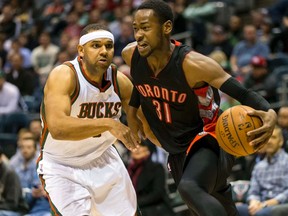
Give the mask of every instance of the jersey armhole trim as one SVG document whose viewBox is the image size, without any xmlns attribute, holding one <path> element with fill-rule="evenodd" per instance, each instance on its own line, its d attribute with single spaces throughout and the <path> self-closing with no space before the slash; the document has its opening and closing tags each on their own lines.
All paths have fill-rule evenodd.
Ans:
<svg viewBox="0 0 288 216">
<path fill-rule="evenodd" d="M 65 62 L 62 64 L 66 65 L 71 68 L 75 75 L 76 79 L 76 86 L 73 92 L 70 96 L 71 101 L 71 105 L 75 102 L 78 97 L 78 96 L 80 92 L 80 86 L 78 76 L 75 68 L 73 64 L 69 62 Z"/>
<path fill-rule="evenodd" d="M 112 74 L 112 80 L 114 88 L 114 89 L 116 93 L 120 98 L 121 100 L 121 94 L 118 81 L 117 76 L 118 71 L 117 70 L 117 66 L 115 64 L 111 64 Z"/>
</svg>

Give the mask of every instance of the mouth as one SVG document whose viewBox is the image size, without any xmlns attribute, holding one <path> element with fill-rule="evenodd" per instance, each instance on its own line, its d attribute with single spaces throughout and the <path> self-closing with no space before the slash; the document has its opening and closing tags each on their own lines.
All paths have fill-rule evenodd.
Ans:
<svg viewBox="0 0 288 216">
<path fill-rule="evenodd" d="M 109 61 L 105 58 L 101 58 L 100 60 L 99 58 L 99 62 L 103 63 L 107 63 Z"/>
<path fill-rule="evenodd" d="M 138 50 L 142 50 L 146 48 L 148 45 L 145 43 L 139 43 L 137 44 Z"/>
</svg>

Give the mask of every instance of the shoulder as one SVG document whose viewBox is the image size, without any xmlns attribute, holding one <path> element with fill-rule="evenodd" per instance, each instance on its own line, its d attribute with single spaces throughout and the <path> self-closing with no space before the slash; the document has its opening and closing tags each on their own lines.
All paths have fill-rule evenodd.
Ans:
<svg viewBox="0 0 288 216">
<path fill-rule="evenodd" d="M 117 71 L 117 81 L 119 85 L 120 89 L 126 90 L 125 89 L 130 87 L 132 86 L 132 82 L 130 80 L 126 75 L 119 71 Z"/>
<path fill-rule="evenodd" d="M 126 64 L 130 66 L 131 64 L 131 62 L 132 56 L 137 45 L 137 44 L 136 40 L 135 42 L 130 43 L 123 49 L 121 55 L 122 53 L 122 57 L 126 63 Z"/>
<path fill-rule="evenodd" d="M 72 69 L 67 65 L 60 65 L 56 67 L 55 67 L 50 73 L 46 82 L 45 89 L 48 88 L 53 88 L 55 87 L 63 89 L 67 89 L 70 91 L 68 92 L 73 92 L 74 89 L 76 85 L 76 76 Z"/>
<path fill-rule="evenodd" d="M 199 53 L 192 51 L 190 51 L 185 57 L 182 65 L 185 76 L 188 83 L 191 88 L 195 88 L 199 87 L 205 83 L 210 83 L 212 80 L 221 76 L 225 77 L 224 71 L 218 63 L 212 59 Z"/>
<path fill-rule="evenodd" d="M 57 66 L 50 72 L 48 80 L 49 79 L 63 79 L 63 82 L 67 80 L 72 79 L 74 77 L 74 73 L 73 70 L 67 65 L 63 64 L 58 66 Z"/>
</svg>

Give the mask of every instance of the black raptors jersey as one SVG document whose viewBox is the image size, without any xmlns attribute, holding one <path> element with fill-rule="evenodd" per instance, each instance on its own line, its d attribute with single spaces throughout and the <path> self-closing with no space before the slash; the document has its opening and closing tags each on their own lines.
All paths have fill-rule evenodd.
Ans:
<svg viewBox="0 0 288 216">
<path fill-rule="evenodd" d="M 218 92 L 209 86 L 206 86 L 200 89 L 191 89 L 186 80 L 182 67 L 182 63 L 185 55 L 192 49 L 175 41 L 175 48 L 168 63 L 156 77 L 149 66 L 146 58 L 141 57 L 136 46 L 132 57 L 131 74 L 134 84 L 140 95 L 140 103 L 144 114 L 149 124 L 151 129 L 165 150 L 172 154 L 174 154 L 186 151 L 189 145 L 193 139 L 199 132 L 203 131 L 204 124 L 214 121 L 218 110 L 219 98 Z"/>
</svg>

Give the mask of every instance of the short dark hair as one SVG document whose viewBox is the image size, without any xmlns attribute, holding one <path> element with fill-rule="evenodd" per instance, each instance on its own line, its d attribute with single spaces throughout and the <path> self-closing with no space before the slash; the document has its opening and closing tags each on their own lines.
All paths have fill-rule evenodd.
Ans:
<svg viewBox="0 0 288 216">
<path fill-rule="evenodd" d="M 143 9 L 150 9 L 154 11 L 156 16 L 158 17 L 160 24 L 164 24 L 165 22 L 169 20 L 173 23 L 174 21 L 174 16 L 171 7 L 165 2 L 161 0 L 145 0 L 137 9 L 137 11 Z"/>
<path fill-rule="evenodd" d="M 90 32 L 96 31 L 99 30 L 105 30 L 110 32 L 110 31 L 107 26 L 101 23 L 95 23 L 87 25 L 82 31 L 81 30 L 80 37 Z"/>
</svg>

